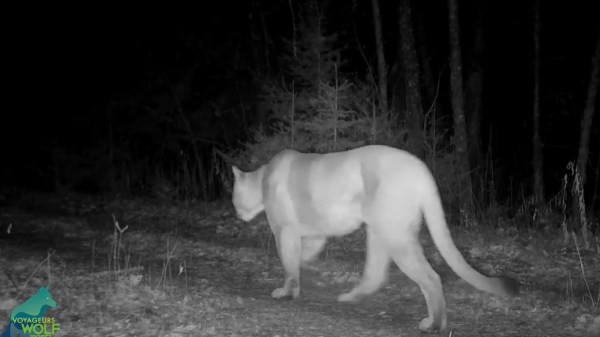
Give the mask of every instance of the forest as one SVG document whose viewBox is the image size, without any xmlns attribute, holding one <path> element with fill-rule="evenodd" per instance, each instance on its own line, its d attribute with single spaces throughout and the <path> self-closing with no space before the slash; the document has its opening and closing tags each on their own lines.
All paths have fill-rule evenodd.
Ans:
<svg viewBox="0 0 600 337">
<path fill-rule="evenodd" d="M 541 1 L 435 0 L 247 0 L 197 4 L 193 7 L 85 8 L 73 16 L 58 8 L 30 15 L 10 38 L 15 95 L 8 95 L 15 107 L 0 116 L 0 135 L 4 159 L 0 168 L 0 303 L 0 330 L 16 336 L 15 308 L 42 287 L 49 288 L 55 303 L 36 317 L 52 317 L 61 324 L 58 335 L 138 335 L 142 333 L 160 336 L 418 336 L 418 323 L 428 312 L 420 287 L 394 266 L 384 287 L 358 304 L 337 303 L 334 298 L 360 281 L 365 265 L 365 225 L 349 236 L 330 238 L 318 259 L 302 270 L 302 296 L 292 301 L 278 301 L 269 295 L 285 276 L 268 220 L 263 214 L 248 223 L 239 220 L 231 200 L 235 179 L 232 164 L 248 172 L 259 168 L 284 149 L 323 154 L 378 144 L 408 151 L 426 163 L 436 182 L 452 237 L 467 262 L 484 275 L 508 277 L 519 282 L 519 296 L 507 299 L 473 289 L 450 269 L 425 228 L 419 237 L 430 263 L 443 280 L 448 316 L 447 336 L 572 336 L 600 334 L 600 116 L 597 112 L 600 63 L 600 6 L 593 1 L 566 3 Z"/>
</svg>

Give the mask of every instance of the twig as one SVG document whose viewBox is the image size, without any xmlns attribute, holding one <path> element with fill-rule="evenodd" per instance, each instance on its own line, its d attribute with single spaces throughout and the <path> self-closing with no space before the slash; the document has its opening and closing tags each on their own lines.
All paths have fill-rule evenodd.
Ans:
<svg viewBox="0 0 600 337">
<path fill-rule="evenodd" d="M 24 282 L 23 286 L 19 291 L 15 297 L 18 298 L 26 287 L 29 282 L 33 276 L 34 275 L 35 275 L 38 270 L 45 262 L 51 258 L 51 257 L 55 252 L 55 250 L 51 249 L 49 249 L 48 253 L 46 258 L 38 264 L 34 270 L 30 275 L 26 281 Z"/>
<path fill-rule="evenodd" d="M 596 307 L 598 304 L 594 299 L 589 285 L 586 276 L 584 266 L 580 252 L 576 235 L 574 231 L 572 229 L 572 235 L 575 245 L 579 259 L 581 271 L 583 278 L 585 284 L 590 298 L 594 307 Z"/>
<path fill-rule="evenodd" d="M 51 286 L 52 282 L 51 269 L 50 249 L 47 254 L 47 266 L 48 282 L 48 286 Z M 53 255 L 53 252 L 52 253 Z"/>
<path fill-rule="evenodd" d="M 6 269 L 4 272 L 5 274 L 9 279 L 13 285 L 18 291 L 19 289 L 19 288 L 14 280 L 10 274 Z"/>
<path fill-rule="evenodd" d="M 174 255 L 174 252 L 177 246 L 177 242 L 176 241 L 171 250 L 169 247 L 169 242 L 167 239 L 167 247 L 165 256 L 165 260 L 163 264 L 163 269 L 161 273 L 161 276 L 158 282 L 157 286 L 158 288 L 162 282 L 163 285 L 163 289 L 166 285 L 166 277 L 171 265 L 171 261 Z"/>
</svg>

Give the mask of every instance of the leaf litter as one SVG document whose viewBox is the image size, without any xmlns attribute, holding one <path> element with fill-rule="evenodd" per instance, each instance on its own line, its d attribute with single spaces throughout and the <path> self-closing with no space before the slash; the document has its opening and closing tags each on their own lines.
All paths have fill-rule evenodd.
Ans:
<svg viewBox="0 0 600 337">
<path fill-rule="evenodd" d="M 79 210 L 71 197 L 69 206 L 59 209 L 60 201 L 50 200 L 60 211 L 48 212 L 51 206 L 45 205 L 43 213 L 15 206 L 0 209 L 0 268 L 0 331 L 6 326 L 11 310 L 42 286 L 49 286 L 58 307 L 47 311 L 61 324 L 60 336 L 354 336 L 422 336 L 416 327 L 427 311 L 421 291 L 395 267 L 391 268 L 389 282 L 377 293 L 356 304 L 341 304 L 336 302 L 337 295 L 350 289 L 361 278 L 364 259 L 364 231 L 330 241 L 320 259 L 303 270 L 301 298 L 291 301 L 278 301 L 270 298 L 270 292 L 283 282 L 283 272 L 265 218 L 246 224 L 236 219 L 229 203 L 194 204 L 178 203 L 167 204 L 143 199 L 104 201 L 80 198 L 86 202 Z M 499 229 L 480 229 L 465 231 L 452 229 L 455 240 L 466 259 L 484 273 L 492 275 L 507 275 L 520 281 L 523 289 L 520 296 L 512 300 L 495 297 L 475 290 L 450 270 L 426 233 L 422 234 L 422 241 L 433 267 L 442 277 L 446 296 L 450 331 L 438 335 L 449 336 L 594 336 L 599 332 L 598 295 L 600 287 L 600 259 L 597 253 L 586 252 L 581 260 L 572 251 L 564 250 L 549 236 L 527 244 Z M 115 251 L 112 218 L 113 214 L 122 226 L 128 226 Z M 586 267 L 587 282 L 595 293 L 586 290 L 580 268 L 581 263 Z M 36 202 L 46 202 L 47 198 L 37 198 Z M 11 234 L 4 232 L 10 226 Z"/>
</svg>

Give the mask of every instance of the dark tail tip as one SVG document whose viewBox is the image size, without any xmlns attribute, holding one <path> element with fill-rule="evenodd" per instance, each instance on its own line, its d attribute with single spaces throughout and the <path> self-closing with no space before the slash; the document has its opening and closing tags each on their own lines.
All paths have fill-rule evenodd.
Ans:
<svg viewBox="0 0 600 337">
<path fill-rule="evenodd" d="M 500 279 L 502 283 L 502 288 L 504 292 L 504 295 L 510 297 L 514 297 L 518 295 L 519 293 L 519 284 L 517 281 L 510 278 L 500 278 Z"/>
</svg>

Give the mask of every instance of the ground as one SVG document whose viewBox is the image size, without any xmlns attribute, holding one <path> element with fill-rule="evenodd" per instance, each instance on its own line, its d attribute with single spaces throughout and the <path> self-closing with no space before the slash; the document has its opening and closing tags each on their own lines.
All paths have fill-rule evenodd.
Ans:
<svg viewBox="0 0 600 337">
<path fill-rule="evenodd" d="M 341 304 L 336 302 L 337 295 L 350 289 L 360 278 L 364 256 L 364 230 L 330 242 L 321 258 L 302 271 L 301 298 L 294 300 L 275 300 L 270 297 L 271 291 L 282 285 L 283 273 L 265 217 L 248 224 L 237 221 L 230 203 L 175 202 L 132 198 L 104 199 L 81 196 L 30 195 L 0 208 L 0 333 L 6 328 L 12 308 L 28 299 L 39 287 L 48 286 L 58 306 L 46 312 L 46 316 L 55 318 L 61 329 L 57 336 L 422 336 L 416 325 L 426 314 L 425 301 L 418 287 L 393 266 L 387 286 L 358 304 Z M 507 225 L 493 227 L 475 223 L 451 229 L 458 246 L 470 263 L 486 274 L 508 276 L 521 282 L 521 295 L 514 299 L 501 298 L 478 291 L 456 276 L 443 261 L 425 230 L 421 237 L 430 261 L 443 280 L 448 308 L 448 330 L 433 336 L 597 336 L 600 331 L 600 253 L 597 241 L 585 250 L 582 242 L 565 244 L 557 234 L 520 229 Z"/>
</svg>

